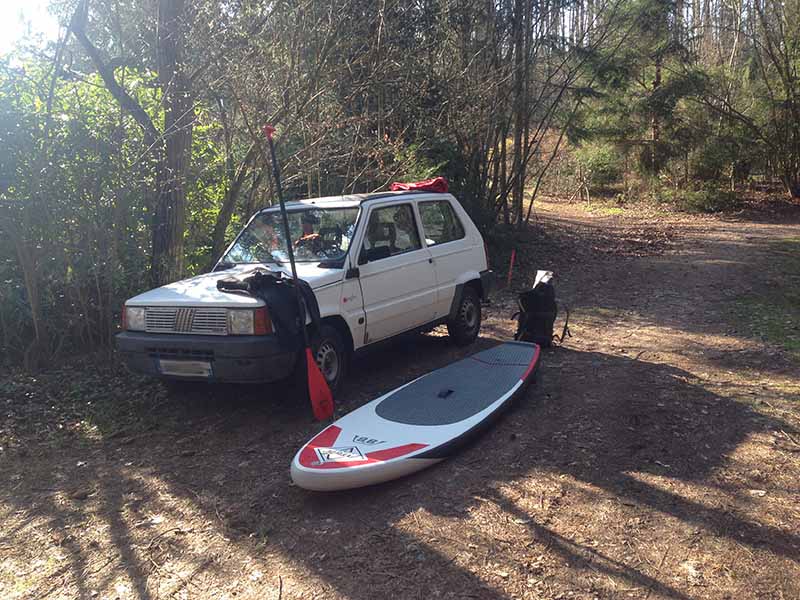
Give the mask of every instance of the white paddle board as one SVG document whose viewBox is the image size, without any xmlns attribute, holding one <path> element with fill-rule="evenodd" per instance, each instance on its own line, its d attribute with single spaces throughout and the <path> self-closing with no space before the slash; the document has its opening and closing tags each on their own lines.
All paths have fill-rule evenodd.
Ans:
<svg viewBox="0 0 800 600">
<path fill-rule="evenodd" d="M 425 468 L 446 458 L 483 431 L 525 388 L 532 379 L 538 364 L 540 349 L 538 345 L 520 342 L 507 342 L 427 374 L 386 394 L 346 415 L 327 427 L 302 447 L 291 462 L 291 477 L 295 484 L 308 490 L 331 491 L 361 487 L 394 479 Z"/>
</svg>

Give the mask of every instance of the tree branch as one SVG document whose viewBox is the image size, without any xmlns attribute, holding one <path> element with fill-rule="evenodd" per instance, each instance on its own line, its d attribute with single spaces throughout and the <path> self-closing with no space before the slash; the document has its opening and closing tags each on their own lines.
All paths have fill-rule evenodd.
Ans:
<svg viewBox="0 0 800 600">
<path fill-rule="evenodd" d="M 82 0 L 78 5 L 70 23 L 70 28 L 89 56 L 105 84 L 108 90 L 121 106 L 125 110 L 134 118 L 144 131 L 146 144 L 151 146 L 161 135 L 150 117 L 138 102 L 117 82 L 112 68 L 104 61 L 98 48 L 91 42 L 86 34 L 86 22 L 88 18 L 88 0 Z"/>
</svg>

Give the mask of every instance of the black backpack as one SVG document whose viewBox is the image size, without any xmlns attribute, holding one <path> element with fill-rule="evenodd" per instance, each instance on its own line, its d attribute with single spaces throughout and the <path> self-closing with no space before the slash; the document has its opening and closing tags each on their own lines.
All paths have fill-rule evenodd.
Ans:
<svg viewBox="0 0 800 600">
<path fill-rule="evenodd" d="M 565 336 L 571 336 L 568 328 L 569 310 L 566 308 L 566 318 L 561 337 L 554 335 L 554 325 L 558 312 L 552 276 L 537 277 L 537 282 L 533 288 L 519 294 L 518 299 L 519 311 L 511 317 L 517 319 L 517 329 L 514 339 L 519 341 L 532 342 L 544 348 L 552 346 L 554 340 L 562 342 Z"/>
<path fill-rule="evenodd" d="M 305 323 L 305 314 L 300 314 L 293 279 L 284 277 L 281 272 L 275 272 L 260 268 L 240 274 L 238 278 L 227 278 L 216 281 L 218 290 L 231 293 L 242 292 L 261 299 L 266 303 L 276 336 L 286 348 L 299 349 L 303 347 L 303 335 L 301 323 Z M 304 311 L 308 311 L 314 331 L 320 331 L 320 312 L 316 296 L 307 281 L 299 279 L 297 282 L 303 302 Z"/>
</svg>

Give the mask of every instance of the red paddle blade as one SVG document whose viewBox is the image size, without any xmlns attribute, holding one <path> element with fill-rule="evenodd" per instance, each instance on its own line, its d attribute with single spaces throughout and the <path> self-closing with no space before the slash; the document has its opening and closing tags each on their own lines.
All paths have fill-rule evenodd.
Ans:
<svg viewBox="0 0 800 600">
<path fill-rule="evenodd" d="M 317 420 L 322 421 L 328 420 L 333 416 L 334 410 L 334 405 L 332 393 L 313 356 L 310 348 L 306 348 L 307 373 L 308 381 L 308 390 L 314 416 Z"/>
</svg>

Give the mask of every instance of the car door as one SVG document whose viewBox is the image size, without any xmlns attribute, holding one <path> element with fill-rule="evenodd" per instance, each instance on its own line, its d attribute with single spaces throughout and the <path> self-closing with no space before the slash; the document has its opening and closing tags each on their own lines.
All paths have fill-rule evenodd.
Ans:
<svg viewBox="0 0 800 600">
<path fill-rule="evenodd" d="M 421 242 L 413 206 L 410 202 L 375 206 L 371 208 L 362 240 L 359 258 L 359 277 L 366 320 L 365 344 L 377 341 L 427 323 L 435 319 L 436 311 L 436 280 L 430 254 Z"/>
<path fill-rule="evenodd" d="M 470 245 L 463 224 L 448 200 L 420 200 L 417 206 L 421 221 L 424 239 L 435 266 L 434 272 L 437 279 L 437 313 L 448 314 L 455 292 L 456 280 L 465 270 L 465 253 Z"/>
</svg>

